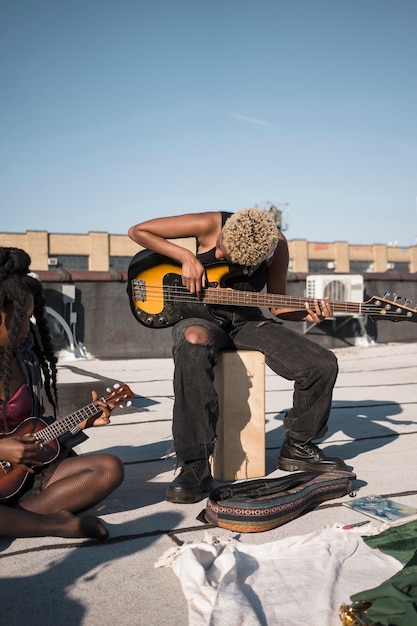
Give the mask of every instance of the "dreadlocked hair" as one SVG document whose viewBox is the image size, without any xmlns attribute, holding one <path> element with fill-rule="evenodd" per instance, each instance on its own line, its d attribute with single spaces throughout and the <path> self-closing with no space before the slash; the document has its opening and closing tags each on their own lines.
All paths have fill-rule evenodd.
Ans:
<svg viewBox="0 0 417 626">
<path fill-rule="evenodd" d="M 224 247 L 230 256 L 232 263 L 247 266 L 253 266 L 258 265 L 272 256 L 278 243 L 278 239 L 279 235 L 277 227 L 270 215 L 261 209 L 253 208 L 243 209 L 232 215 L 225 223 L 222 230 L 222 238 Z"/>
<path fill-rule="evenodd" d="M 10 396 L 10 383 L 12 371 L 13 355 L 13 350 L 23 322 L 27 297 L 31 294 L 34 299 L 34 314 L 35 324 L 31 323 L 31 329 L 34 339 L 33 349 L 39 361 L 43 376 L 44 390 L 56 416 L 58 408 L 57 379 L 57 359 L 54 355 L 49 327 L 46 317 L 45 308 L 46 303 L 41 282 L 29 273 L 29 269 L 31 262 L 30 256 L 22 249 L 11 247 L 0 247 L 0 311 L 8 310 L 11 314 L 7 345 L 1 358 L 0 365 L 3 381 L 4 398 L 2 409 L 2 414 L 5 430 L 8 431 L 6 419 L 6 409 Z"/>
</svg>

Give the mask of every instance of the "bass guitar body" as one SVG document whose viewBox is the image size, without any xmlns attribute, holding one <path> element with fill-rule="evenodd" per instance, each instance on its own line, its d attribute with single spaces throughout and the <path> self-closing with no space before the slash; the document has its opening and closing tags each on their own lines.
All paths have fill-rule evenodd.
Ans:
<svg viewBox="0 0 417 626">
<path fill-rule="evenodd" d="M 205 303 L 188 293 L 182 285 L 181 266 L 164 256 L 148 250 L 141 251 L 133 258 L 128 271 L 128 292 L 131 309 L 135 318 L 144 326 L 157 329 L 172 326 L 182 319 L 193 317 L 198 317 L 211 320 L 215 319 L 222 326 L 223 320 L 214 315 L 209 304 Z M 227 277 L 231 276 L 229 265 L 220 262 L 207 268 L 208 286 L 213 288 L 226 287 Z"/>
<path fill-rule="evenodd" d="M 20 492 L 31 474 L 23 468 L 2 461 L 1 466 L 3 470 L 1 473 L 0 488 L 0 500 L 12 498 Z M 18 427 L 7 435 L 7 437 L 21 437 L 30 436 L 48 427 L 48 425 L 44 420 L 36 418 L 28 418 L 21 423 Z M 37 458 L 37 462 L 33 469 L 49 464 L 56 459 L 60 451 L 60 443 L 55 439 L 41 444 Z"/>
</svg>

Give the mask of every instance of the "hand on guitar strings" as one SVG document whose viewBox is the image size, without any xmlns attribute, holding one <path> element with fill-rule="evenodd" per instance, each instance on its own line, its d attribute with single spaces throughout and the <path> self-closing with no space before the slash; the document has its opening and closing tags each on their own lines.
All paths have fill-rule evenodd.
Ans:
<svg viewBox="0 0 417 626">
<path fill-rule="evenodd" d="M 201 299 L 201 291 L 206 285 L 206 278 L 205 269 L 198 259 L 192 256 L 186 261 L 182 263 L 182 284 L 187 288 L 189 292 L 196 295 L 197 299 Z"/>
<path fill-rule="evenodd" d="M 107 402 L 101 398 L 99 399 L 98 395 L 96 391 L 92 391 L 92 396 L 93 402 L 99 406 L 103 409 L 101 413 L 93 416 L 89 418 L 79 425 L 79 429 L 83 429 L 92 427 L 108 425 L 110 422 L 110 418 L 111 412 L 115 407 L 117 403 L 109 401 Z"/>
<path fill-rule="evenodd" d="M 333 313 L 332 309 L 330 305 L 329 299 L 327 297 L 321 300 L 314 300 L 314 308 L 310 307 L 308 301 L 304 304 L 308 314 L 305 316 L 304 321 L 317 324 L 321 322 L 328 317 L 332 317 Z"/>
<path fill-rule="evenodd" d="M 2 459 L 16 466 L 20 466 L 27 472 L 34 473 L 32 468 L 36 463 L 37 455 L 41 446 L 41 445 L 34 435 L 26 434 L 15 437 L 11 436 L 0 439 L 0 455 Z"/>
</svg>

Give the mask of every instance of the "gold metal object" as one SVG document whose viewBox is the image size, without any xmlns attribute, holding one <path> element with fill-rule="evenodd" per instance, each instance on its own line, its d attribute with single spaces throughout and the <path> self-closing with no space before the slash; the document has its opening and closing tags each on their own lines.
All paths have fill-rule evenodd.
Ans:
<svg viewBox="0 0 417 626">
<path fill-rule="evenodd" d="M 366 613 L 368 608 L 371 606 L 370 602 L 361 601 L 363 602 L 358 602 L 351 605 L 342 604 L 340 608 L 339 615 L 343 626 L 377 626 L 368 618 Z"/>
</svg>

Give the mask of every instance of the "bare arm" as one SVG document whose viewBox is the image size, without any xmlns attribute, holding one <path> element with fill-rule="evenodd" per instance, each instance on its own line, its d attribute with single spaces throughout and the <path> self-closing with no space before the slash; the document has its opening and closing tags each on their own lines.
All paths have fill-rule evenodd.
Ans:
<svg viewBox="0 0 417 626">
<path fill-rule="evenodd" d="M 143 222 L 131 227 L 128 232 L 129 236 L 132 240 L 146 248 L 167 256 L 182 265 L 182 283 L 190 292 L 198 295 L 206 284 L 206 279 L 204 267 L 197 259 L 194 253 L 172 241 L 181 238 L 193 237 L 199 240 L 201 246 L 209 248 L 215 245 L 221 229 L 221 215 L 217 212 L 205 212 L 207 213 L 187 214 L 176 216 L 157 218 Z"/>
</svg>

